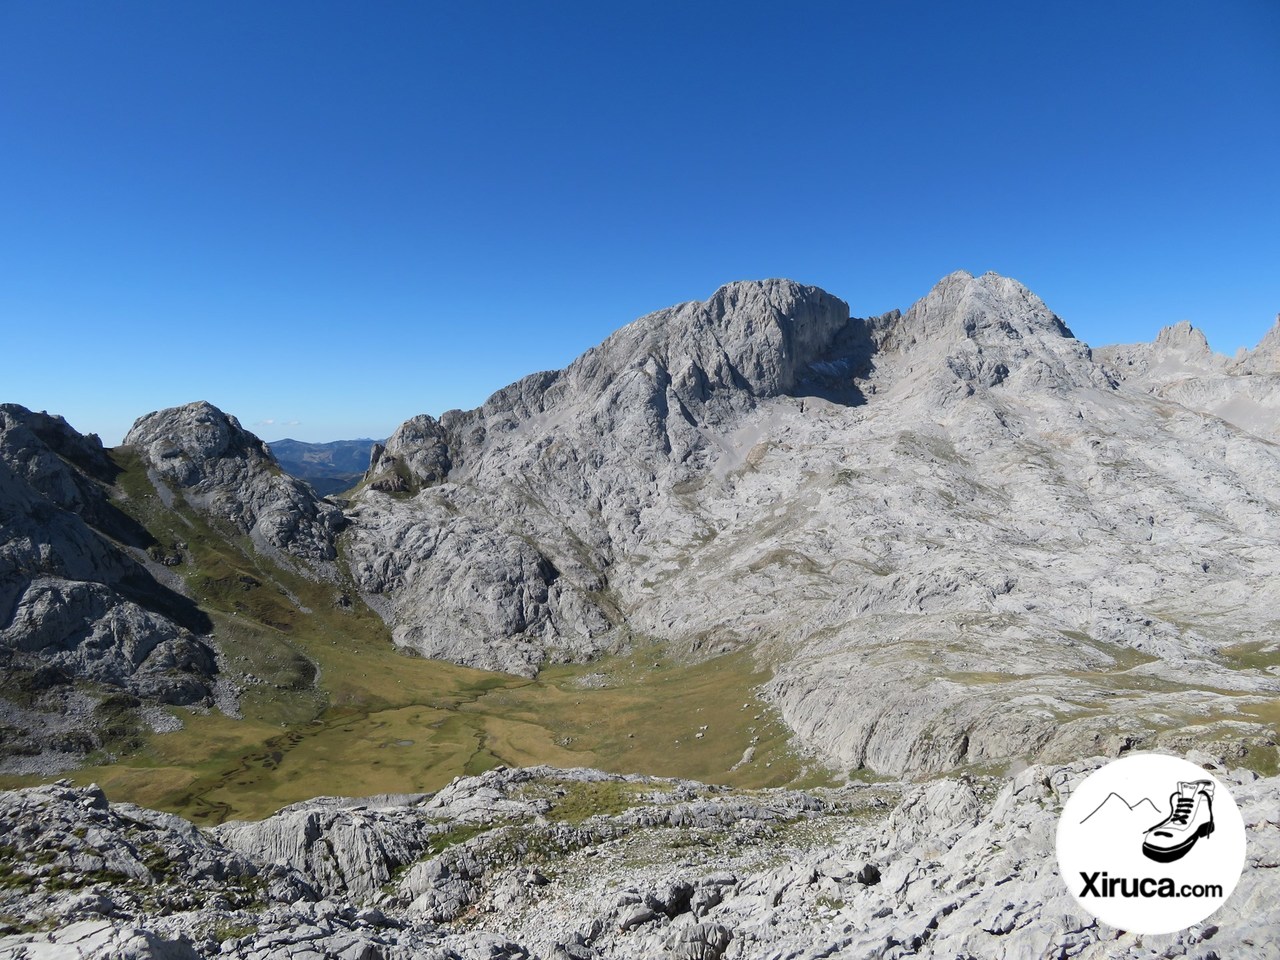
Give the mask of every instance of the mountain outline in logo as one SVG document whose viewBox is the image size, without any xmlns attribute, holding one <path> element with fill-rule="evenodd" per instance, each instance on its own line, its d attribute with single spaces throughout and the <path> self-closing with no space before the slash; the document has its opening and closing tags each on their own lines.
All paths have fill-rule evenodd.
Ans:
<svg viewBox="0 0 1280 960">
<path fill-rule="evenodd" d="M 1082 825 L 1111 805 L 1110 809 L 1118 810 L 1117 804 L 1111 803 L 1114 799 L 1125 806 L 1125 816 L 1137 813 L 1142 813 L 1145 821 L 1147 809 L 1151 817 L 1159 818 L 1161 814 L 1159 809 L 1149 797 L 1145 797 L 1131 804 L 1123 795 L 1113 791 L 1091 812 L 1080 821 Z"/>
</svg>

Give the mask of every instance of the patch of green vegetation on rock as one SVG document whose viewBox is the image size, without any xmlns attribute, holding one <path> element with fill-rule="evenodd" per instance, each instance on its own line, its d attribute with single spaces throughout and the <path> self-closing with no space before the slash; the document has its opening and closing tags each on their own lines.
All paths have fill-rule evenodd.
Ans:
<svg viewBox="0 0 1280 960">
<path fill-rule="evenodd" d="M 212 939 L 219 943 L 236 940 L 257 933 L 258 927 L 255 923 L 228 917 L 215 921 L 209 932 Z"/>
<path fill-rule="evenodd" d="M 1280 667 L 1280 644 L 1273 640 L 1255 641 L 1221 647 L 1218 651 L 1218 656 L 1227 666 L 1234 670 L 1255 670 L 1266 671 L 1272 668 Z"/>
<path fill-rule="evenodd" d="M 572 824 L 578 824 L 593 816 L 599 815 L 612 816 L 644 803 L 644 795 L 652 792 L 652 788 L 643 783 L 623 781 L 603 781 L 593 782 L 567 781 L 553 793 L 547 818 Z"/>
<path fill-rule="evenodd" d="M 5 845 L 0 847 L 0 890 L 23 890 L 32 888 L 39 882 L 37 877 L 21 869 L 21 865 L 25 862 L 19 851 L 11 846 Z"/>
<path fill-rule="evenodd" d="M 468 841 L 498 828 L 501 825 L 485 824 L 458 823 L 443 832 L 433 835 L 427 847 L 427 855 L 432 857 L 437 856 L 452 847 L 460 845 Z"/>
<path fill-rule="evenodd" d="M 118 693 L 107 696 L 95 707 L 93 715 L 97 737 L 103 749 L 111 752 L 122 753 L 139 749 L 144 743 L 144 730 L 136 712 L 142 701 L 130 694 Z"/>
</svg>

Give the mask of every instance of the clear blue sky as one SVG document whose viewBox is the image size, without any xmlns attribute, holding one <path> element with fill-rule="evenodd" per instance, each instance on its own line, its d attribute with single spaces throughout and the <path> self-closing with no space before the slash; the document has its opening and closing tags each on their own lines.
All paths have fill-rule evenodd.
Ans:
<svg viewBox="0 0 1280 960">
<path fill-rule="evenodd" d="M 471 406 L 525 372 L 561 366 L 634 316 L 709 293 L 727 280 L 781 276 L 817 284 L 846 299 L 857 316 L 907 306 L 952 269 L 995 270 L 1026 282 L 1090 344 L 1151 338 L 1163 324 L 1190 318 L 1224 352 L 1257 342 L 1280 310 L 1280 5 L 1276 0 L 1034 3 L 518 2 L 7 2 L 0 3 L 0 399 L 65 414 L 74 426 L 116 443 L 136 416 L 163 406 L 207 398 L 269 440 L 383 436 L 411 414 Z"/>
</svg>

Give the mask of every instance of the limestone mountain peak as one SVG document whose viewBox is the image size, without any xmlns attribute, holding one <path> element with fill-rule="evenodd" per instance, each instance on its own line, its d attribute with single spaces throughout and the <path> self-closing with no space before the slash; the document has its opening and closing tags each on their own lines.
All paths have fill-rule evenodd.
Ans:
<svg viewBox="0 0 1280 960">
<path fill-rule="evenodd" d="M 1108 389 L 1112 384 L 1093 360 L 1090 351 L 1040 298 L 1018 281 L 990 271 L 977 277 L 961 269 L 942 278 L 927 294 L 903 314 L 889 314 L 870 322 L 875 348 L 874 364 L 881 371 L 877 391 L 896 385 L 900 394 L 925 408 L 943 408 L 980 390 L 1010 383 L 1012 388 L 1036 391 L 1068 389 L 1088 385 Z"/>
<path fill-rule="evenodd" d="M 1280 315 L 1277 315 L 1276 321 L 1253 350 L 1245 353 L 1238 363 L 1239 372 L 1251 374 L 1260 373 L 1280 373 Z"/>
<path fill-rule="evenodd" d="M 274 461 L 270 451 L 260 439 L 243 428 L 237 419 L 207 401 L 202 400 L 153 412 L 138 419 L 124 438 L 124 445 L 145 447 L 150 455 L 161 467 L 161 472 L 170 474 L 183 483 L 194 464 L 229 455 Z"/>
<path fill-rule="evenodd" d="M 1161 347 L 1180 350 L 1189 355 L 1208 357 L 1213 352 L 1202 330 L 1195 327 L 1186 319 L 1175 324 L 1162 328 L 1157 335 L 1156 344 Z"/>
<path fill-rule="evenodd" d="M 696 399 L 705 399 L 711 391 L 733 387 L 759 397 L 789 392 L 803 376 L 810 363 L 825 359 L 851 321 L 847 303 L 818 288 L 782 278 L 756 281 L 739 281 L 721 286 L 706 301 L 692 301 L 651 313 L 627 325 L 575 361 L 565 373 L 584 386 L 609 381 L 628 368 L 643 367 L 652 360 L 656 368 L 684 383 Z"/>
<path fill-rule="evenodd" d="M 907 349 L 919 343 L 967 339 L 978 342 L 1018 340 L 1028 337 L 1074 338 L 1073 334 L 1039 297 L 1018 281 L 990 271 L 977 277 L 963 270 L 958 270 L 942 278 L 926 296 L 912 306 L 889 330 L 883 346 L 889 349 Z"/>
</svg>

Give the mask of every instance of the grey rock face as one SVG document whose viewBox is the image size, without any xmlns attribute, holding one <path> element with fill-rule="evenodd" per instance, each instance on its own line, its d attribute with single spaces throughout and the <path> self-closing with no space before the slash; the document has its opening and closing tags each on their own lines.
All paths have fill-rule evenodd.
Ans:
<svg viewBox="0 0 1280 960">
<path fill-rule="evenodd" d="M 711 451 L 702 425 L 723 423 L 765 398 L 796 390 L 818 390 L 849 379 L 846 370 L 862 345 L 849 323 L 847 305 L 817 289 L 783 281 L 729 285 L 705 303 L 690 303 L 639 319 L 561 371 L 533 375 L 493 395 L 479 410 L 413 418 L 395 432 L 370 468 L 370 490 L 351 515 L 358 520 L 350 545 L 352 569 L 372 601 L 393 623 L 397 643 L 456 662 L 529 674 L 546 658 L 578 658 L 616 647 L 622 619 L 606 573 L 620 552 L 632 548 L 657 515 L 645 517 L 667 487 L 696 476 Z M 848 355 L 834 374 L 813 369 L 814 360 L 842 350 Z M 379 495 L 420 492 L 410 501 Z"/>
<path fill-rule="evenodd" d="M 942 279 L 929 294 L 901 316 L 892 315 L 873 321 L 879 354 L 894 360 L 896 379 L 910 385 L 912 392 L 927 398 L 934 407 L 945 407 L 981 389 L 1005 385 L 1004 393 L 1063 389 L 1089 386 L 1105 388 L 1111 385 L 1104 372 L 1092 363 L 1090 351 L 1043 302 L 1017 281 L 991 273 L 975 278 L 961 270 Z"/>
<path fill-rule="evenodd" d="M 1232 367 L 1232 371 L 1245 375 L 1273 375 L 1280 374 L 1280 315 L 1277 315 L 1275 323 L 1254 349 L 1237 358 Z"/>
<path fill-rule="evenodd" d="M 432 819 L 413 815 L 408 797 L 388 802 L 391 813 L 361 804 L 355 810 L 320 802 L 297 805 L 263 821 L 225 824 L 212 831 L 221 843 L 260 862 L 279 862 L 298 872 L 322 897 L 367 902 L 401 869 L 417 860 L 429 842 L 435 824 Z"/>
<path fill-rule="evenodd" d="M 139 419 L 125 437 L 125 445 L 137 447 L 157 481 L 174 485 L 195 507 L 249 535 L 258 549 L 312 561 L 327 561 L 336 558 L 334 539 L 345 524 L 340 508 L 317 497 L 305 483 L 283 473 L 263 442 L 240 426 L 238 421 L 210 404 L 199 402 L 151 413 Z"/>
<path fill-rule="evenodd" d="M 448 474 L 451 466 L 447 433 L 438 421 L 428 415 L 420 415 L 407 421 L 398 428 L 384 445 L 377 445 L 372 452 L 368 473 L 373 489 L 391 493 L 406 492 L 413 488 L 441 483 Z"/>
</svg>

